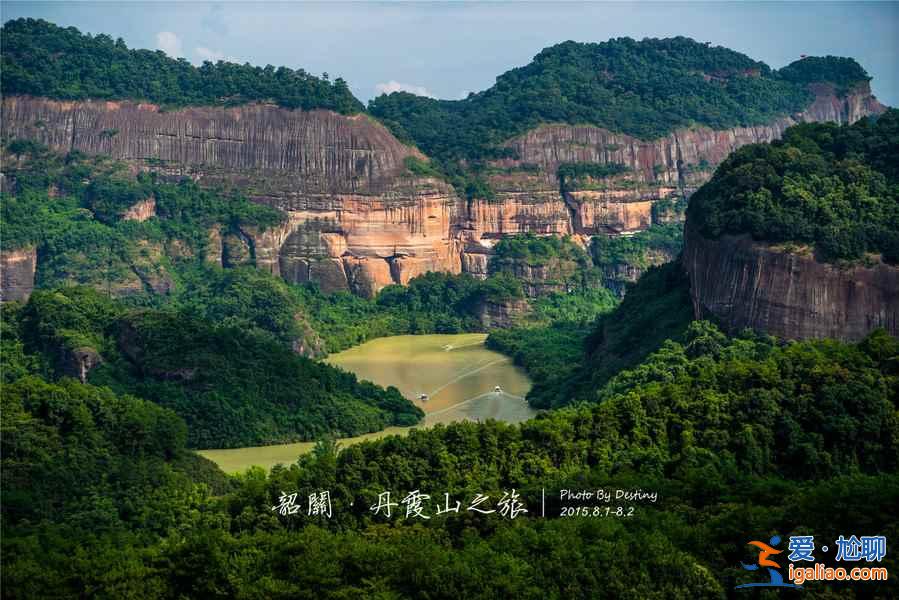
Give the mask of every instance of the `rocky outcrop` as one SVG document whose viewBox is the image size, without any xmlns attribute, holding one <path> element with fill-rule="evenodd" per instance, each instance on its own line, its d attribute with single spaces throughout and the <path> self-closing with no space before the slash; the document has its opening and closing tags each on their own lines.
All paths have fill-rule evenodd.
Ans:
<svg viewBox="0 0 899 600">
<path fill-rule="evenodd" d="M 304 206 L 288 212 L 287 236 L 269 236 L 269 242 L 256 236 L 257 257 L 267 251 L 278 255 L 278 268 L 271 270 L 291 282 L 316 281 L 324 291 L 348 290 L 367 296 L 388 284 L 406 284 L 411 277 L 428 271 L 461 272 L 460 242 L 455 233 L 459 204 L 452 188 L 435 179 L 415 179 L 398 175 L 395 188 L 378 196 L 347 195 L 339 194 L 327 199 L 327 204 L 318 207 Z"/>
<path fill-rule="evenodd" d="M 141 222 L 145 221 L 150 218 L 156 216 L 156 203 L 155 198 L 151 197 L 129 207 L 122 215 L 122 220 L 135 220 Z"/>
<path fill-rule="evenodd" d="M 462 271 L 470 274 L 474 277 L 482 280 L 487 278 L 489 274 L 489 267 L 490 253 L 489 249 L 481 247 L 477 248 L 467 247 L 462 255 Z"/>
<path fill-rule="evenodd" d="M 11 301 L 27 301 L 34 288 L 37 259 L 36 249 L 32 247 L 0 251 L 0 301 L 4 302 Z"/>
<path fill-rule="evenodd" d="M 86 383 L 89 372 L 94 368 L 102 363 L 102 359 L 99 353 L 94 349 L 90 347 L 79 347 L 79 348 L 63 350 L 63 370 L 65 374 L 78 379 L 83 383 Z"/>
<path fill-rule="evenodd" d="M 212 234 L 206 259 L 227 266 L 251 264 L 296 281 L 317 280 L 323 288 L 350 289 L 357 284 L 362 294 L 391 283 L 405 282 L 414 274 L 431 270 L 461 271 L 460 249 L 454 235 L 459 201 L 451 187 L 434 179 L 415 177 L 406 172 L 404 160 L 411 156 L 423 157 L 415 150 L 400 143 L 383 126 L 363 114 L 349 117 L 326 111 L 300 111 L 259 104 L 228 108 L 199 107 L 168 111 L 148 103 L 95 101 L 69 102 L 27 97 L 10 97 L 3 100 L 2 128 L 7 137 L 35 139 L 59 151 L 76 150 L 90 154 L 107 154 L 140 170 L 153 170 L 171 177 L 190 177 L 202 183 L 238 187 L 255 201 L 280 209 L 289 216 L 284 226 L 262 231 L 227 232 L 220 241 Z M 132 207 L 128 218 L 149 218 L 150 206 Z M 355 278 L 339 275 L 335 267 L 348 268 Z M 371 258 L 360 274 L 356 263 Z"/>
<path fill-rule="evenodd" d="M 221 256 L 222 266 L 228 268 L 255 265 L 254 250 L 254 245 L 251 239 L 247 235 L 242 232 L 226 232 L 221 238 L 222 247 Z"/>
<path fill-rule="evenodd" d="M 500 270 L 510 274 L 520 281 L 525 295 L 534 298 L 554 293 L 566 293 L 572 291 L 577 285 L 582 268 L 576 261 L 556 257 L 539 264 L 531 264 L 523 260 L 507 260 Z"/>
<path fill-rule="evenodd" d="M 255 104 L 229 108 L 199 107 L 163 111 L 157 105 L 127 101 L 91 101 L 71 102 L 19 96 L 4 97 L 2 123 L 4 133 L 9 137 L 34 139 L 60 151 L 78 150 L 90 154 L 102 154 L 148 166 L 151 162 L 165 173 L 238 184 L 254 196 L 264 196 L 285 202 L 295 199 L 302 201 L 307 194 L 378 193 L 390 186 L 405 157 L 414 153 L 394 138 L 385 128 L 363 115 L 347 117 L 328 111 L 293 111 L 266 104 Z"/>
<path fill-rule="evenodd" d="M 510 140 L 506 144 L 518 158 L 493 161 L 489 182 L 496 191 L 495 200 L 470 202 L 461 234 L 469 241 L 495 238 L 505 234 L 527 232 L 589 236 L 601 234 L 614 235 L 645 229 L 653 224 L 671 222 L 679 217 L 668 212 L 653 210 L 660 200 L 688 197 L 710 178 L 716 166 L 735 149 L 750 143 L 769 142 L 780 137 L 786 128 L 803 121 L 830 121 L 852 123 L 865 116 L 886 110 L 872 95 L 866 83 L 839 97 L 832 86 L 825 84 L 810 86 L 816 98 L 806 111 L 776 120 L 766 125 L 716 130 L 705 127 L 684 128 L 657 140 L 643 140 L 592 126 L 542 125 Z M 559 166 L 566 163 L 622 164 L 626 171 L 602 179 L 577 182 L 563 190 L 557 175 Z M 463 257 L 463 264 L 477 267 L 482 259 Z"/>
<path fill-rule="evenodd" d="M 264 230 L 247 229 L 222 235 L 211 231 L 205 259 L 226 266 L 253 264 L 293 282 L 316 281 L 324 291 L 349 290 L 368 296 L 390 283 L 403 283 L 426 271 L 465 272 L 484 277 L 489 243 L 504 235 L 526 232 L 586 236 L 636 231 L 671 218 L 652 209 L 662 199 L 687 196 L 710 177 L 714 167 L 738 146 L 777 139 L 786 127 L 803 120 L 851 121 L 884 110 L 864 85 L 841 97 L 829 85 L 814 86 L 815 100 L 804 113 L 782 118 L 766 125 L 717 131 L 704 127 L 679 130 L 663 138 L 646 141 L 592 126 L 543 125 L 506 142 L 517 158 L 494 161 L 487 170 L 496 198 L 465 201 L 445 182 L 408 173 L 405 162 L 408 157 L 424 158 L 366 115 L 346 116 L 327 111 L 288 110 L 268 104 L 164 110 L 150 103 L 97 101 L 70 102 L 20 96 L 3 98 L 2 129 L 6 137 L 34 139 L 58 150 L 110 155 L 129 163 L 135 171 L 154 170 L 169 178 L 188 177 L 205 184 L 239 188 L 253 200 L 282 210 L 288 217 L 282 225 Z M 561 188 L 557 175 L 559 164 L 580 162 L 624 165 L 626 172 Z M 127 218 L 148 219 L 154 210 L 148 204 L 130 209 Z"/>
<path fill-rule="evenodd" d="M 482 325 L 485 329 L 496 328 L 508 328 L 512 327 L 525 315 L 530 311 L 530 303 L 525 299 L 511 299 L 504 301 L 498 301 L 486 300 L 482 301 L 478 307 L 478 315 Z"/>
<path fill-rule="evenodd" d="M 223 256 L 223 247 L 221 231 L 219 226 L 214 226 L 209 230 L 205 247 L 203 249 L 205 261 L 214 265 L 221 267 Z"/>
<path fill-rule="evenodd" d="M 689 277 L 695 316 L 699 318 L 714 318 L 728 331 L 735 332 L 747 327 L 787 339 L 830 338 L 858 341 L 875 328 L 882 327 L 894 336 L 899 334 L 899 267 L 881 263 L 844 267 L 817 261 L 810 250 L 798 251 L 754 241 L 747 236 L 724 236 L 718 240 L 708 240 L 688 225 L 685 232 L 683 266 Z"/>
<path fill-rule="evenodd" d="M 302 314 L 298 313 L 293 317 L 299 328 L 301 335 L 292 340 L 291 347 L 294 352 L 303 356 L 310 358 L 321 358 L 327 355 L 324 342 L 316 331 L 311 327 Z"/>
</svg>

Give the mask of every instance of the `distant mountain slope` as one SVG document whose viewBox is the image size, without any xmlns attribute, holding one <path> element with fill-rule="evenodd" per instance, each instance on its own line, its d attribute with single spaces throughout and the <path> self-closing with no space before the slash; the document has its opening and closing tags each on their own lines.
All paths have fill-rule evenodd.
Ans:
<svg viewBox="0 0 899 600">
<path fill-rule="evenodd" d="M 804 84 L 829 80 L 842 86 L 868 82 L 871 78 L 854 60 L 831 57 L 801 60 L 779 72 L 736 51 L 701 43 L 685 37 L 636 41 L 627 37 L 589 44 L 568 41 L 542 50 L 528 66 L 512 69 L 498 77 L 494 87 L 459 101 L 436 100 L 399 92 L 372 100 L 369 111 L 386 122 L 399 137 L 415 142 L 425 153 L 441 159 L 497 157 L 501 142 L 543 123 L 590 124 L 643 139 L 661 138 L 678 128 L 699 124 L 718 129 L 767 123 L 781 116 L 800 112 L 811 104 L 813 97 Z"/>
<path fill-rule="evenodd" d="M 184 59 L 171 58 L 161 51 L 128 48 L 120 38 L 116 40 L 105 34 L 90 36 L 73 27 L 63 28 L 42 20 L 18 19 L 5 23 L 0 34 L 2 49 L 2 86 L 5 95 L 22 94 L 64 99 L 134 99 L 175 106 L 194 105 L 230 105 L 253 101 L 272 101 L 284 107 L 306 109 L 323 108 L 346 114 L 359 113 L 365 108 L 352 94 L 343 78 L 332 81 L 285 67 L 257 67 L 220 61 L 215 64 L 207 62 L 197 69 Z"/>
<path fill-rule="evenodd" d="M 88 36 L 41 21 L 18 20 L 4 25 L 2 133 L 7 146 L 14 139 L 38 142 L 57 152 L 107 156 L 124 162 L 130 173 L 149 171 L 166 183 L 188 178 L 204 189 L 224 188 L 285 213 L 279 224 L 212 230 L 222 220 L 206 222 L 215 263 L 252 264 L 292 282 L 315 282 L 326 292 L 346 290 L 371 298 L 383 287 L 434 271 L 485 276 L 496 239 L 513 234 L 568 235 L 585 247 L 591 237 L 631 234 L 658 225 L 676 230 L 688 198 L 736 147 L 778 139 L 785 129 L 805 120 L 851 123 L 885 109 L 871 94 L 866 72 L 850 58 L 803 59 L 778 73 L 739 53 L 682 38 L 637 41 L 620 39 L 600 44 L 564 43 L 542 51 L 532 64 L 501 75 L 494 87 L 456 103 L 395 94 L 372 101 L 367 114 L 335 114 L 363 110 L 338 79 L 332 84 L 301 72 L 218 63 L 196 68 L 158 52 L 131 50 L 107 36 Z M 26 297 L 42 260 L 28 240 L 4 241 L 4 297 Z M 641 263 L 665 261 L 670 252 L 632 260 L 602 260 L 607 279 L 634 279 Z M 140 267 L 128 287 L 163 289 L 166 283 Z M 126 217 L 143 222 L 154 212 L 147 200 Z M 5 163 L 6 190 L 14 192 L 16 164 Z M 429 152 L 430 158 L 398 140 L 395 134 Z M 214 106 L 172 106 L 203 102 Z"/>
</svg>

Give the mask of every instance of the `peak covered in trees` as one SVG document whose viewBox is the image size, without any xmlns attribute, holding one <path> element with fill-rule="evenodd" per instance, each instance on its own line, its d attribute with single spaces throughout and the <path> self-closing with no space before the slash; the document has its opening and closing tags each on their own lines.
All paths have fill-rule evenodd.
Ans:
<svg viewBox="0 0 899 600">
<path fill-rule="evenodd" d="M 121 38 L 115 40 L 107 34 L 83 34 L 74 27 L 63 28 L 39 19 L 18 19 L 5 23 L 0 34 L 3 94 L 24 94 L 76 100 L 91 98 L 144 100 L 168 106 L 201 105 L 227 105 L 258 101 L 272 101 L 284 107 L 308 110 L 319 108 L 350 114 L 364 110 L 363 105 L 354 97 L 343 79 L 328 80 L 326 76 L 316 77 L 300 69 L 295 70 L 285 67 L 240 65 L 222 61 L 215 63 L 207 61 L 195 68 L 184 58 L 175 59 L 158 50 L 129 49 Z"/>
<path fill-rule="evenodd" d="M 500 143 L 541 123 L 591 124 L 644 139 L 660 138 L 677 128 L 699 124 L 717 128 L 758 124 L 804 109 L 813 98 L 804 85 L 820 77 L 841 82 L 870 79 L 854 60 L 828 57 L 792 65 L 786 75 L 733 50 L 702 43 L 683 37 L 638 40 L 619 38 L 600 43 L 564 42 L 541 51 L 529 65 L 510 70 L 497 78 L 494 87 L 459 101 L 435 100 L 403 93 L 380 96 L 369 104 L 370 112 L 384 121 L 399 137 L 415 143 L 426 153 L 439 159 L 456 158 L 475 159 L 501 155 Z"/>
<path fill-rule="evenodd" d="M 899 262 L 899 110 L 891 109 L 876 119 L 864 119 L 851 126 L 840 126 L 830 123 L 798 125 L 787 130 L 780 141 L 746 146 L 733 153 L 720 165 L 712 179 L 691 197 L 687 219 L 706 237 L 717 238 L 725 234 L 750 234 L 754 239 L 777 243 L 795 242 L 814 246 L 819 257 L 825 261 L 860 260 L 868 253 L 879 253 L 888 262 Z"/>
<path fill-rule="evenodd" d="M 806 57 L 794 62 L 779 70 L 779 74 L 786 80 L 802 84 L 821 82 L 836 84 L 840 90 L 845 90 L 854 85 L 870 81 L 871 77 L 854 59 L 829 55 L 824 57 Z"/>
</svg>

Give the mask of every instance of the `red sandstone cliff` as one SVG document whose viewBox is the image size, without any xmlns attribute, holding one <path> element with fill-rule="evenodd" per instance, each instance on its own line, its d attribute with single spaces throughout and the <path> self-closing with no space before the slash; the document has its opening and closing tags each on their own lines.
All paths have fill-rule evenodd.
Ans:
<svg viewBox="0 0 899 600">
<path fill-rule="evenodd" d="M 832 338 L 855 341 L 865 337 L 873 328 L 883 327 L 894 336 L 899 335 L 899 267 L 878 263 L 872 266 L 860 265 L 845 268 L 817 261 L 810 252 L 798 252 L 752 240 L 747 236 L 724 236 L 719 240 L 707 240 L 689 226 L 685 229 L 685 244 L 682 258 L 683 266 L 689 277 L 695 317 L 716 319 L 727 330 L 733 332 L 748 327 L 787 339 Z"/>
<path fill-rule="evenodd" d="M 369 296 L 388 283 L 404 283 L 413 275 L 432 270 L 461 271 L 460 250 L 450 235 L 460 201 L 451 188 L 438 180 L 414 178 L 405 172 L 404 158 L 420 154 L 397 141 L 383 126 L 364 115 L 348 117 L 327 111 L 292 111 L 268 105 L 250 105 L 233 108 L 196 107 L 166 112 L 151 104 L 122 101 L 65 102 L 29 97 L 10 97 L 3 100 L 2 129 L 5 137 L 34 139 L 60 151 L 78 150 L 90 154 L 107 154 L 141 169 L 154 169 L 171 176 L 188 176 L 202 182 L 238 186 L 254 200 L 287 212 L 288 226 L 267 232 L 247 231 L 241 239 L 221 239 L 222 246 L 211 251 L 226 264 L 251 262 L 294 281 L 318 280 L 326 290 L 349 289 Z"/>
<path fill-rule="evenodd" d="M 24 96 L 3 99 L 2 130 L 5 137 L 34 139 L 58 150 L 108 154 L 139 169 L 154 169 L 171 176 L 188 176 L 202 182 L 240 187 L 251 198 L 284 211 L 289 217 L 282 227 L 211 239 L 207 258 L 227 264 L 252 263 L 292 281 L 316 281 L 326 290 L 346 289 L 369 296 L 389 283 L 404 283 L 417 274 L 434 270 L 483 274 L 492 242 L 501 235 L 525 232 L 588 235 L 645 229 L 652 223 L 654 202 L 672 195 L 685 197 L 709 178 L 715 166 L 739 145 L 774 140 L 787 127 L 801 120 L 832 120 L 847 122 L 884 110 L 864 85 L 845 97 L 837 97 L 828 86 L 815 87 L 816 99 L 805 113 L 780 119 L 768 125 L 716 131 L 703 127 L 677 131 L 662 139 L 645 141 L 590 126 L 544 125 L 508 141 L 520 159 L 495 162 L 491 183 L 497 192 L 495 201 L 462 201 L 451 187 L 438 180 L 413 176 L 405 170 L 405 158 L 419 154 L 393 137 L 383 126 L 364 115 L 349 117 L 326 111 L 295 111 L 260 104 L 229 108 L 199 107 L 165 111 L 152 104 L 129 102 L 65 102 Z M 629 168 L 627 172 L 562 194 L 556 174 L 559 165 L 568 162 L 620 163 Z M 133 217 L 150 217 L 149 205 Z"/>
</svg>

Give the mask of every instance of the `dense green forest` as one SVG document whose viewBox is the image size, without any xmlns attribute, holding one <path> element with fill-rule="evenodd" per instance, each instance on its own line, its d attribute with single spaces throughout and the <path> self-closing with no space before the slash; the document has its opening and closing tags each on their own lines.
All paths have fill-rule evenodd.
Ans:
<svg viewBox="0 0 899 600">
<path fill-rule="evenodd" d="M 859 64 L 850 58 L 832 56 L 828 55 L 824 57 L 806 57 L 782 68 L 778 71 L 779 75 L 785 79 L 796 83 L 803 84 L 826 82 L 836 86 L 839 94 L 847 91 L 857 84 L 870 82 L 871 78 Z"/>
<path fill-rule="evenodd" d="M 681 343 L 669 342 L 637 367 L 620 373 L 597 392 L 605 401 L 594 406 L 550 412 L 518 427 L 495 422 L 455 424 L 349 447 L 336 454 L 334 444 L 322 443 L 295 465 L 226 478 L 184 449 L 185 427 L 174 413 L 137 398 L 65 379 L 53 384 L 28 374 L 5 386 L 2 415 L 3 549 L 4 596 L 22 598 L 93 596 L 124 598 L 295 598 L 406 597 L 451 598 L 674 597 L 723 598 L 735 584 L 753 580 L 739 564 L 752 558 L 744 547 L 749 538 L 808 533 L 827 541 L 843 534 L 899 536 L 895 507 L 899 499 L 899 418 L 898 341 L 878 331 L 856 346 L 829 341 L 784 344 L 759 336 L 727 338 L 707 322 L 689 326 Z M 629 516 L 560 518 L 559 489 L 640 489 L 657 493 L 657 502 L 625 502 Z M 893 582 L 807 584 L 802 594 L 817 598 L 889 598 L 897 592 Z M 430 496 L 421 507 L 429 519 L 372 513 L 379 493 L 390 490 L 397 502 L 414 489 Z M 482 508 L 497 509 L 503 492 L 515 489 L 528 512 L 511 518 L 464 509 L 478 493 L 489 496 Z M 333 517 L 307 516 L 307 495 L 329 490 Z M 300 513 L 280 516 L 273 510 L 282 495 L 296 493 Z M 445 494 L 464 503 L 459 513 L 436 514 Z M 880 566 L 897 569 L 895 554 L 889 551 Z M 541 490 L 547 490 L 546 516 L 541 518 Z"/>
<path fill-rule="evenodd" d="M 899 262 L 899 110 L 891 109 L 876 119 L 866 118 L 850 126 L 822 123 L 797 125 L 787 130 L 779 141 L 742 147 L 729 156 L 716 171 L 712 179 L 692 196 L 688 209 L 688 221 L 707 237 L 716 238 L 725 234 L 750 234 L 754 239 L 777 243 L 789 242 L 814 246 L 818 256 L 825 261 L 860 260 L 868 253 L 880 254 L 888 262 Z"/>
<path fill-rule="evenodd" d="M 121 38 L 115 40 L 107 34 L 83 34 L 74 27 L 63 28 L 39 19 L 17 19 L 6 22 L 0 31 L 0 80 L 5 94 L 24 94 L 66 99 L 129 99 L 144 100 L 167 106 L 202 105 L 230 105 L 256 101 L 271 101 L 288 108 L 328 109 L 347 114 L 362 112 L 365 108 L 351 93 L 345 81 L 338 77 L 331 83 L 326 74 L 318 78 L 300 69 L 273 66 L 257 67 L 222 61 L 215 63 L 207 61 L 200 67 L 194 67 L 186 59 L 170 57 L 161 51 L 129 49 Z"/>
<path fill-rule="evenodd" d="M 193 447 L 233 447 L 297 440 L 313 440 L 325 435 L 347 436 L 380 430 L 390 425 L 413 425 L 424 415 L 394 388 L 384 389 L 328 365 L 298 355 L 262 328 L 244 328 L 240 319 L 210 320 L 193 316 L 174 307 L 133 309 L 89 287 L 71 287 L 35 292 L 24 306 L 4 305 L 4 346 L 17 350 L 4 360 L 13 361 L 12 376 L 24 372 L 28 364 L 38 364 L 49 378 L 80 375 L 85 353 L 92 357 L 88 380 L 109 387 L 118 393 L 137 396 L 173 410 L 187 422 L 187 443 Z M 221 306 L 211 306 L 209 315 L 220 312 Z"/>
</svg>

